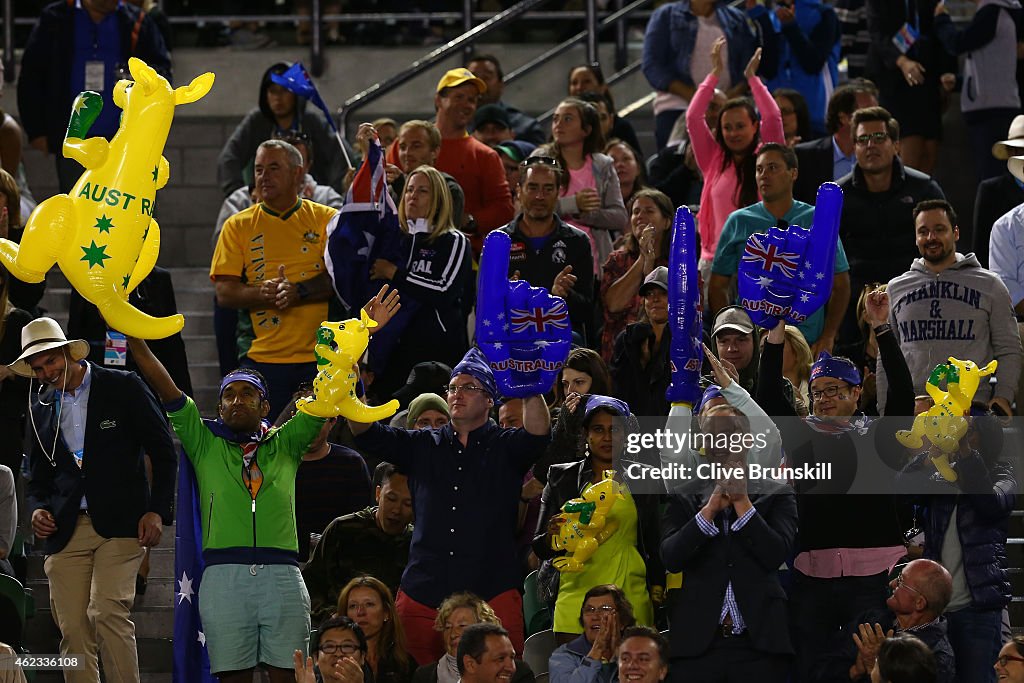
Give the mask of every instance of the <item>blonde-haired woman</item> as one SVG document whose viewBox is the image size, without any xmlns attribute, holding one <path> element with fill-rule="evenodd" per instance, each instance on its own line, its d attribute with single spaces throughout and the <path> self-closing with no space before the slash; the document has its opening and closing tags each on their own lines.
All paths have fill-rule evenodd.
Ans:
<svg viewBox="0 0 1024 683">
<path fill-rule="evenodd" d="M 371 280 L 386 280 L 402 293 L 402 310 L 382 336 L 375 334 L 370 347 L 371 368 L 376 374 L 374 387 L 382 395 L 389 395 L 404 384 L 412 367 L 421 362 L 437 361 L 454 368 L 469 348 L 466 321 L 469 308 L 472 304 L 472 254 L 469 239 L 453 225 L 453 206 L 450 192 L 443 175 L 433 167 L 424 165 L 412 170 L 408 175 L 398 207 L 399 224 L 403 235 L 402 253 L 406 256 L 401 264 L 379 258 L 370 265 Z"/>
<path fill-rule="evenodd" d="M 785 328 L 784 357 L 783 374 L 791 383 L 805 405 L 810 405 L 809 398 L 809 389 L 810 371 L 813 360 L 811 348 L 799 328 L 787 324 Z"/>
<path fill-rule="evenodd" d="M 351 580 L 340 592 L 337 607 L 337 614 L 351 619 L 362 629 L 367 641 L 366 661 L 370 667 L 375 683 L 409 683 L 417 664 L 405 649 L 405 633 L 396 613 L 394 600 L 389 588 L 376 578 L 368 576 L 360 576 Z"/>
<path fill-rule="evenodd" d="M 415 672 L 412 683 L 456 683 L 460 677 L 457 666 L 456 654 L 461 636 L 465 628 L 474 624 L 483 623 L 501 625 L 501 621 L 487 602 L 470 592 L 460 592 L 447 597 L 438 608 L 434 627 L 441 635 L 446 652 L 439 661 L 421 666 Z M 532 671 L 523 661 L 516 659 L 516 670 L 509 683 L 533 682 L 534 676 Z"/>
</svg>

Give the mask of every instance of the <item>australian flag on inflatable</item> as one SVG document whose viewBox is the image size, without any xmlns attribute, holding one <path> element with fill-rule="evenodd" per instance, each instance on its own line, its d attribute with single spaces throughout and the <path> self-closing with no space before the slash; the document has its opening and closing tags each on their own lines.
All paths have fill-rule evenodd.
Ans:
<svg viewBox="0 0 1024 683">
<path fill-rule="evenodd" d="M 328 226 L 325 262 L 336 293 L 350 315 L 358 317 L 358 311 L 379 289 L 383 282 L 370 282 L 369 268 L 377 258 L 385 259 L 403 268 L 406 258 L 404 244 L 409 238 L 400 231 L 396 207 L 388 191 L 383 152 L 379 140 L 374 138 L 369 143 L 366 157 L 355 175 L 337 219 Z M 399 312 L 384 329 L 372 335 L 370 349 L 370 366 L 376 372 L 382 371 L 403 330 L 419 307 L 416 301 L 405 296 Z"/>
</svg>

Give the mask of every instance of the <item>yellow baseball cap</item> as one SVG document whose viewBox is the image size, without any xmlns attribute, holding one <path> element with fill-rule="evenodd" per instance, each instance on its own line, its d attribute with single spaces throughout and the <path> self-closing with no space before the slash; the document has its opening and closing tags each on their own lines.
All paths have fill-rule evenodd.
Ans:
<svg viewBox="0 0 1024 683">
<path fill-rule="evenodd" d="M 469 70 L 463 67 L 463 68 L 452 69 L 445 73 L 438 83 L 436 92 L 439 93 L 446 88 L 458 86 L 468 82 L 474 83 L 482 95 L 487 89 L 486 83 L 478 78 Z"/>
</svg>

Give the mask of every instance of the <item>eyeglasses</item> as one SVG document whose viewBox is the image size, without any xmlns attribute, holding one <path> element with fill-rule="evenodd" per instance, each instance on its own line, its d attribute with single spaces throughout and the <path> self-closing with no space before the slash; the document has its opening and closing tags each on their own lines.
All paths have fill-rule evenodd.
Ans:
<svg viewBox="0 0 1024 683">
<path fill-rule="evenodd" d="M 329 643 L 318 645 L 318 649 L 325 654 L 332 655 L 338 653 L 345 655 L 350 655 L 360 650 L 358 644 L 350 642 L 336 643 Z"/>
<path fill-rule="evenodd" d="M 860 135 L 854 138 L 856 145 L 861 146 L 867 146 L 872 142 L 879 145 L 883 144 L 885 141 L 890 139 L 889 133 L 880 131 L 873 133 Z"/>
<path fill-rule="evenodd" d="M 1000 655 L 996 660 L 999 666 L 1005 667 L 1008 661 L 1024 662 L 1024 658 L 1016 656 L 1008 655 Z"/>
<path fill-rule="evenodd" d="M 897 590 L 902 587 L 904 587 L 921 596 L 921 597 L 925 597 L 921 591 L 911 586 L 905 582 L 904 576 L 902 572 L 898 574 L 895 580 L 896 585 L 894 590 Z M 925 599 L 927 603 L 927 598 L 925 598 Z"/>
<path fill-rule="evenodd" d="M 587 615 L 592 615 L 596 613 L 600 613 L 604 614 L 609 613 L 615 610 L 615 607 L 611 605 L 597 606 L 590 605 L 583 607 L 582 612 Z"/>
<path fill-rule="evenodd" d="M 813 401 L 818 401 L 823 397 L 832 398 L 836 397 L 840 391 L 845 389 L 846 387 L 842 385 L 832 385 L 820 390 L 811 391 L 811 397 Z"/>
<path fill-rule="evenodd" d="M 450 385 L 446 387 L 446 390 L 449 395 L 454 395 L 460 393 L 467 393 L 471 395 L 476 392 L 485 393 L 486 389 L 472 385 L 467 384 L 465 385 Z"/>
</svg>

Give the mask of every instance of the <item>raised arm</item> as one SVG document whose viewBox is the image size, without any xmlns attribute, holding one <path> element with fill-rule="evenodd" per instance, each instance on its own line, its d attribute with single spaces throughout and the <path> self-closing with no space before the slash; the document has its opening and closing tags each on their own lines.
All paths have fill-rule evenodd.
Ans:
<svg viewBox="0 0 1024 683">
<path fill-rule="evenodd" d="M 137 365 L 139 370 L 147 382 L 153 389 L 163 403 L 170 403 L 182 398 L 183 392 L 177 386 L 160 360 L 154 355 L 145 341 L 134 337 L 127 337 L 128 346 Z"/>
</svg>

